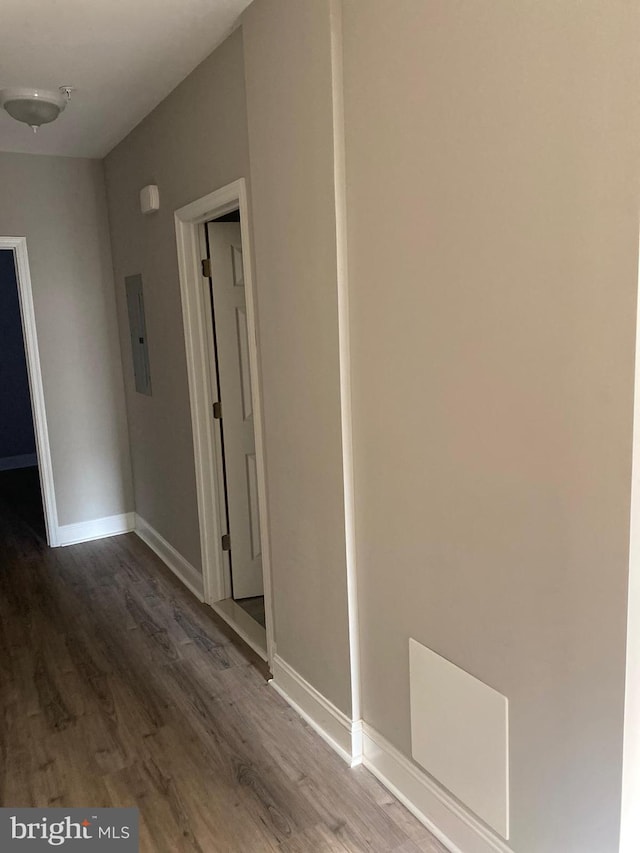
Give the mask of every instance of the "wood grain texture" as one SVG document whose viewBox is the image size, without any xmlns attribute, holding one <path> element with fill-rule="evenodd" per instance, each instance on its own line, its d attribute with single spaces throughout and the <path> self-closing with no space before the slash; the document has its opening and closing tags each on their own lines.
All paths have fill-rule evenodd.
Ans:
<svg viewBox="0 0 640 853">
<path fill-rule="evenodd" d="M 385 853 L 444 853 L 444 849 L 363 767 L 351 771 L 267 684 L 264 664 L 206 607 L 185 590 L 146 546 L 132 534 L 50 551 L 34 529 L 6 510 L 0 517 L 0 804 L 12 806 L 138 806 L 141 819 L 141 850 L 145 853 L 192 851 L 199 853 Z"/>
</svg>

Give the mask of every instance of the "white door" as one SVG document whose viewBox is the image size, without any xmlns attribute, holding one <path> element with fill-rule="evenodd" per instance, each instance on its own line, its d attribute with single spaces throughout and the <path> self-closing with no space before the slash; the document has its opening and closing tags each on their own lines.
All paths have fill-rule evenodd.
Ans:
<svg viewBox="0 0 640 853">
<path fill-rule="evenodd" d="M 263 595 L 263 584 L 253 408 L 240 222 L 212 222 L 207 224 L 212 287 L 213 315 L 217 360 L 228 518 L 233 599 L 239 599 Z"/>
</svg>

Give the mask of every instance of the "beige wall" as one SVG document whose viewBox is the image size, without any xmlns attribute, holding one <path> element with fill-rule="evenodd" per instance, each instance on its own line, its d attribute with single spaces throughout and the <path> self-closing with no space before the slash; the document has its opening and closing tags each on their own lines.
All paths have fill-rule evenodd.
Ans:
<svg viewBox="0 0 640 853">
<path fill-rule="evenodd" d="M 344 712 L 350 712 L 350 688 L 338 350 L 335 205 L 334 197 L 329 0 L 256 0 L 243 18 L 257 285 L 259 303 L 272 556 L 278 654 Z"/>
<path fill-rule="evenodd" d="M 509 697 L 511 712 L 511 846 L 519 853 L 614 853 L 618 846 L 621 762 L 638 218 L 638 9 L 628 2 L 511 2 L 507 0 L 344 0 L 344 42 L 358 555 L 365 720 L 410 755 L 407 639 L 412 636 Z"/>
<path fill-rule="evenodd" d="M 201 569 L 191 426 L 173 216 L 174 210 L 240 177 L 250 178 L 253 212 L 268 495 L 270 516 L 277 652 L 345 712 L 350 706 L 338 368 L 329 31 L 326 2 L 267 2 L 252 5 L 244 24 L 203 63 L 106 158 L 106 174 L 132 451 L 137 512 L 194 565 Z M 139 271 L 143 276 L 153 395 L 147 398 L 134 391 L 123 278 Z M 149 182 L 159 185 L 161 210 L 144 218 L 138 208 L 138 190 Z M 247 137 L 247 101 L 251 119 Z M 298 41 L 302 31 L 308 43 Z"/>
<path fill-rule="evenodd" d="M 331 132 L 331 89 L 327 3 L 267 2 L 253 5 L 244 23 L 106 158 L 106 174 L 134 472 L 136 511 L 196 567 L 201 568 L 191 426 L 173 216 L 174 210 L 242 176 L 252 187 L 261 365 L 265 411 L 264 424 L 270 518 L 277 652 L 345 712 L 350 706 L 341 456 Z M 147 398 L 134 391 L 123 277 L 139 271 L 143 276 L 153 395 Z M 148 218 L 139 214 L 138 190 L 149 182 L 159 185 L 161 210 Z M 297 44 L 302 29 L 313 46 Z M 251 119 L 247 136 L 247 101 Z"/>
<path fill-rule="evenodd" d="M 197 568 L 201 568 L 192 434 L 173 213 L 176 209 L 248 173 L 248 158 L 242 39 L 238 29 L 106 157 L 106 175 L 135 486 L 136 511 Z M 130 347 L 124 276 L 142 273 L 153 394 L 150 398 L 135 392 Z M 160 211 L 144 217 L 139 210 L 138 191 L 147 184 L 159 185 Z"/>
<path fill-rule="evenodd" d="M 26 236 L 29 259 L 59 524 L 65 525 L 123 513 L 133 509 L 129 453 L 117 327 L 102 164 L 92 160 L 0 153 L 0 236 Z"/>
<path fill-rule="evenodd" d="M 507 0 L 344 0 L 345 107 L 357 542 L 364 720 L 410 756 L 408 640 L 412 636 L 509 697 L 511 712 L 511 846 L 519 853 L 615 853 L 619 825 L 638 218 L 636 12 L 628 2 L 511 2 Z M 345 712 L 350 704 L 341 441 L 329 2 L 325 0 L 256 0 L 243 17 L 243 25 L 108 157 L 106 165 L 138 511 L 194 565 L 200 565 L 191 432 L 173 224 L 174 209 L 238 177 L 251 178 L 252 206 L 278 654 Z M 137 271 L 144 275 L 154 396 L 148 399 L 133 392 L 122 277 Z M 162 210 L 148 219 L 138 214 L 137 192 L 146 182 L 159 184 Z"/>
</svg>

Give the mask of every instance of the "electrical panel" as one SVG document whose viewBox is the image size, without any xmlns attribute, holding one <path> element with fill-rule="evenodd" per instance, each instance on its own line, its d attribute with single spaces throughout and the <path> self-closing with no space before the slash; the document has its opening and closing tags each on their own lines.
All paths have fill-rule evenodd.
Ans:
<svg viewBox="0 0 640 853">
<path fill-rule="evenodd" d="M 128 310 L 136 392 L 151 396 L 151 381 L 143 295 L 142 277 L 139 273 L 125 278 L 126 291 Z"/>
</svg>

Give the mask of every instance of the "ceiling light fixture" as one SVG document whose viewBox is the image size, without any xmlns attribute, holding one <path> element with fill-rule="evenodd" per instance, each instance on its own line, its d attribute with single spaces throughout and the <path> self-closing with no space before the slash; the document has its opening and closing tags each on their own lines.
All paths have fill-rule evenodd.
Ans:
<svg viewBox="0 0 640 853">
<path fill-rule="evenodd" d="M 65 108 L 71 97 L 72 87 L 62 85 L 57 91 L 19 87 L 0 90 L 0 104 L 11 117 L 30 126 L 35 133 L 40 125 L 54 121 Z"/>
</svg>

